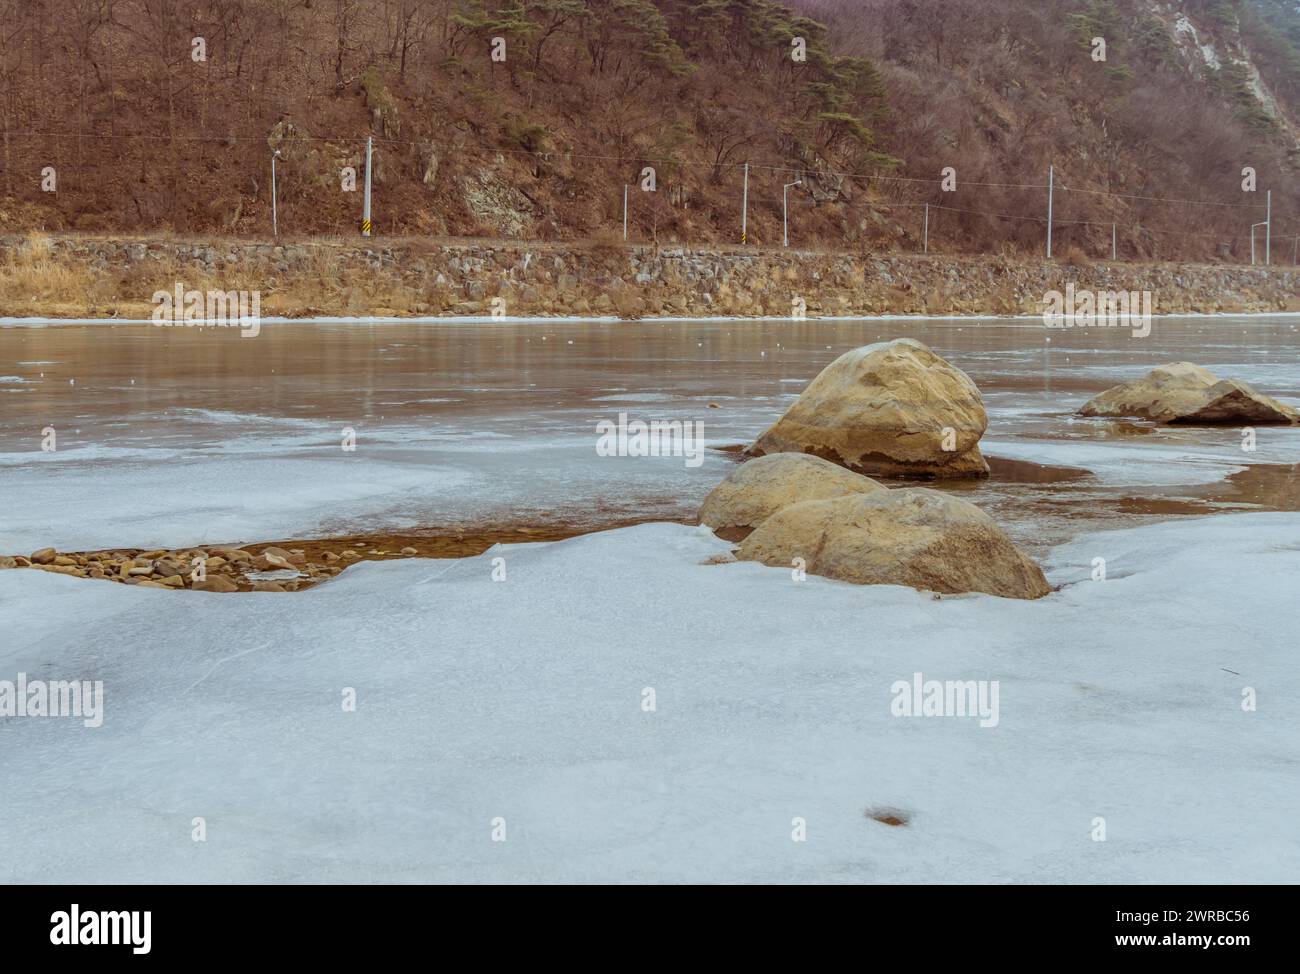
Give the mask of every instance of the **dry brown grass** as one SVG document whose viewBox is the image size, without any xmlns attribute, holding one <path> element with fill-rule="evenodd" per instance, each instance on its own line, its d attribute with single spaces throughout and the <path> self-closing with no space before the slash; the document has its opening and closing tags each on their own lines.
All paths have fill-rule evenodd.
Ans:
<svg viewBox="0 0 1300 974">
<path fill-rule="evenodd" d="M 83 316 L 95 314 L 105 301 L 111 284 L 107 274 L 82 262 L 65 259 L 56 253 L 50 238 L 45 233 L 33 232 L 20 245 L 8 249 L 0 266 L 0 315 L 30 315 L 49 313 Z"/>
<path fill-rule="evenodd" d="M 334 314 L 344 315 L 409 314 L 428 309 L 430 302 L 422 289 L 404 282 L 394 269 L 343 266 L 334 247 L 320 247 L 305 265 L 283 273 L 245 264 L 212 272 L 173 257 L 118 264 L 101 270 L 84 258 L 61 253 L 44 233 L 33 233 L 19 245 L 8 249 L 0 259 L 0 316 L 148 318 L 154 309 L 152 297 L 159 290 L 171 292 L 179 281 L 186 289 L 260 291 L 263 313 L 275 315 Z M 440 296 L 439 305 L 450 302 L 448 296 Z"/>
<path fill-rule="evenodd" d="M 1077 245 L 1070 245 L 1065 250 L 1061 258 L 1063 263 L 1071 266 L 1084 267 L 1091 265 L 1092 261 L 1090 257 Z"/>
</svg>

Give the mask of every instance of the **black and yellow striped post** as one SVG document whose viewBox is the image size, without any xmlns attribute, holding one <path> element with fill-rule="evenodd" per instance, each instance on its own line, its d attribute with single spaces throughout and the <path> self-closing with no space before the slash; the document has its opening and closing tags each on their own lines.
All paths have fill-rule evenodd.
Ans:
<svg viewBox="0 0 1300 974">
<path fill-rule="evenodd" d="M 373 138 L 368 136 L 367 141 L 363 212 L 363 217 L 361 227 L 362 237 L 371 237 L 372 224 L 371 217 L 371 194 L 372 154 Z"/>
</svg>

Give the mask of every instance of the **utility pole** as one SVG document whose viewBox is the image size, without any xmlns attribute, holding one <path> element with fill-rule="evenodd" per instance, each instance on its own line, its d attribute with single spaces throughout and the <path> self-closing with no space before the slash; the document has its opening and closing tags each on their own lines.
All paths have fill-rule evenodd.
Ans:
<svg viewBox="0 0 1300 974">
<path fill-rule="evenodd" d="M 801 179 L 783 186 L 783 246 L 788 248 L 788 189 L 792 187 L 801 185 Z"/>
<path fill-rule="evenodd" d="M 1049 190 L 1047 220 L 1047 237 L 1046 241 L 1047 249 L 1047 258 L 1050 260 L 1052 256 L 1052 231 L 1053 209 L 1054 181 L 1054 166 L 1049 164 Z"/>
<path fill-rule="evenodd" d="M 742 213 L 742 244 L 747 243 L 747 213 L 748 191 L 749 162 L 744 163 L 744 183 Z"/>
<path fill-rule="evenodd" d="M 923 249 L 923 254 L 928 254 L 928 224 L 929 204 L 926 202 L 924 212 Z"/>
<path fill-rule="evenodd" d="M 1266 213 L 1266 265 L 1271 265 L 1271 189 L 1266 192 L 1266 204 L 1267 208 Z"/>
<path fill-rule="evenodd" d="M 623 197 L 623 240 L 626 242 L 628 238 L 628 185 L 625 183 Z"/>
<path fill-rule="evenodd" d="M 277 148 L 272 155 L 272 201 L 273 223 L 273 237 L 278 237 L 278 201 L 276 167 L 276 162 L 282 153 Z"/>
<path fill-rule="evenodd" d="M 367 141 L 363 211 L 362 232 L 363 237 L 370 237 L 372 228 L 371 213 L 372 156 L 373 136 L 368 136 Z"/>
<path fill-rule="evenodd" d="M 1117 239 L 1116 224 L 1112 222 L 1112 261 L 1117 260 Z"/>
</svg>

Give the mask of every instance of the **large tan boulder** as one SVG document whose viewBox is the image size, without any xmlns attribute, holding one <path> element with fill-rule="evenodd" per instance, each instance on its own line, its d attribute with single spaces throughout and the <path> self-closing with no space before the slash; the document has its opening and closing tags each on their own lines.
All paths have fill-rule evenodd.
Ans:
<svg viewBox="0 0 1300 974">
<path fill-rule="evenodd" d="M 896 477 L 979 477 L 990 472 L 977 444 L 987 427 L 987 417 L 979 390 L 968 376 L 922 344 L 909 338 L 856 348 L 845 353 L 820 372 L 783 416 L 746 451 L 755 456 L 786 452 L 811 453 L 871 476 Z"/>
<path fill-rule="evenodd" d="M 1145 377 L 1116 386 L 1096 396 L 1079 409 L 1080 416 L 1137 417 L 1172 424 L 1300 424 L 1300 412 L 1235 380 L 1220 379 L 1208 370 L 1188 362 L 1179 362 L 1156 368 Z"/>
<path fill-rule="evenodd" d="M 740 465 L 706 497 L 700 511 L 700 522 L 716 530 L 753 529 L 779 510 L 799 502 L 863 494 L 886 489 L 876 481 L 816 456 L 798 453 L 778 453 L 752 459 Z"/>
<path fill-rule="evenodd" d="M 1036 599 L 1052 591 L 1037 564 L 1019 551 L 990 518 L 974 505 L 938 491 L 924 488 L 899 488 L 829 500 L 803 502 L 783 509 L 764 521 L 737 549 L 737 558 L 791 568 L 800 557 L 807 572 L 858 584 L 893 584 L 942 593 L 980 592 L 1008 598 Z"/>
</svg>

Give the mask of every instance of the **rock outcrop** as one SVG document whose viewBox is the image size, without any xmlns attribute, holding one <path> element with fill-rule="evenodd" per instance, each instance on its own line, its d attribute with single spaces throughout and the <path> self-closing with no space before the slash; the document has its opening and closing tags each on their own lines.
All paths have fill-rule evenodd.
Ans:
<svg viewBox="0 0 1300 974">
<path fill-rule="evenodd" d="M 834 461 L 866 475 L 887 477 L 956 478 L 986 476 L 989 469 L 977 445 L 987 426 L 987 415 L 978 389 L 968 376 L 921 343 L 907 338 L 856 348 L 840 356 L 818 374 L 783 416 L 748 448 L 747 453 L 756 456 L 787 452 L 808 453 Z"/>
<path fill-rule="evenodd" d="M 1038 565 L 1018 550 L 995 523 L 976 506 L 941 492 L 924 488 L 899 488 L 828 500 L 802 502 L 783 509 L 764 521 L 737 549 L 737 558 L 790 568 L 801 558 L 808 573 L 860 584 L 893 584 L 942 593 L 980 592 L 1007 598 L 1036 599 L 1052 591 Z"/>
<path fill-rule="evenodd" d="M 1169 424 L 1213 425 L 1222 424 L 1300 424 L 1300 412 L 1235 380 L 1219 378 L 1207 370 L 1190 362 L 1179 362 L 1157 368 L 1143 378 L 1116 386 L 1096 396 L 1079 409 L 1079 415 L 1107 417 L 1136 417 Z"/>
<path fill-rule="evenodd" d="M 734 538 L 741 532 L 755 528 L 776 512 L 799 502 L 864 494 L 886 489 L 876 481 L 816 456 L 794 453 L 778 453 L 749 460 L 738 467 L 704 499 L 700 512 L 700 522 Z"/>
</svg>

